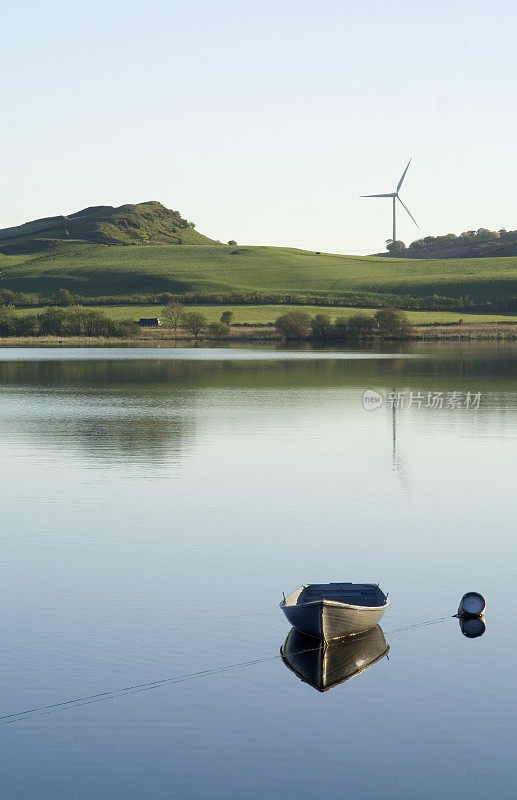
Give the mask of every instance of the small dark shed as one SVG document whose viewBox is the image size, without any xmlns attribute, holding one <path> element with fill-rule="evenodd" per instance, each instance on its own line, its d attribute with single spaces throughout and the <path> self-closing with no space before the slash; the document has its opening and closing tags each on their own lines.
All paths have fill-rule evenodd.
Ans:
<svg viewBox="0 0 517 800">
<path fill-rule="evenodd" d="M 160 320 L 157 318 L 140 318 L 138 322 L 139 325 L 145 327 L 157 327 L 161 325 Z"/>
</svg>

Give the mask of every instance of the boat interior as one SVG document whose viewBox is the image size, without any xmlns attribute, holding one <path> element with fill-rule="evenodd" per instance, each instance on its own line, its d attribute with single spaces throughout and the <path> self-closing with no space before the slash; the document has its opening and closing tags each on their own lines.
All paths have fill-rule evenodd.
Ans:
<svg viewBox="0 0 517 800">
<path fill-rule="evenodd" d="M 377 585 L 373 584 L 333 583 L 329 584 L 313 584 L 303 586 L 291 593 L 285 600 L 285 605 L 290 606 L 303 605 L 325 599 L 350 605 L 368 607 L 377 607 L 385 605 L 387 597 Z"/>
</svg>

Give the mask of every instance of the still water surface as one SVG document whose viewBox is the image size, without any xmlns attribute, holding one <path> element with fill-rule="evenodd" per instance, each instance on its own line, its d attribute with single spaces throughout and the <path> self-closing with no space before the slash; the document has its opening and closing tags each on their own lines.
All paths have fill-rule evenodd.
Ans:
<svg viewBox="0 0 517 800">
<path fill-rule="evenodd" d="M 517 773 L 515 754 L 517 699 L 515 684 L 517 625 L 514 617 L 517 547 L 515 532 L 516 413 L 515 344 L 409 346 L 402 352 L 327 352 L 226 349 L 95 350 L 3 349 L 0 355 L 2 669 L 0 673 L 0 797 L 46 800 L 185 798 L 514 798 Z M 300 680 L 277 656 L 289 632 L 278 601 L 303 582 L 378 581 L 393 603 L 381 623 L 389 654 L 345 683 L 322 694 Z M 462 594 L 473 588 L 487 597 L 486 632 L 481 638 L 465 639 L 455 618 L 402 631 L 397 629 L 454 614 Z M 426 408 L 427 392 L 460 393 L 481 393 L 479 408 Z M 190 679 L 92 699 L 60 708 L 41 709 L 57 703 L 185 675 Z M 365 388 L 380 393 L 383 406 L 369 412 L 362 407 Z M 386 402 L 390 391 L 401 392 L 405 407 L 393 411 Z M 410 390 L 425 398 L 407 409 Z M 248 666 L 216 672 L 221 667 L 256 661 Z M 22 718 L 7 715 L 38 708 Z"/>
</svg>

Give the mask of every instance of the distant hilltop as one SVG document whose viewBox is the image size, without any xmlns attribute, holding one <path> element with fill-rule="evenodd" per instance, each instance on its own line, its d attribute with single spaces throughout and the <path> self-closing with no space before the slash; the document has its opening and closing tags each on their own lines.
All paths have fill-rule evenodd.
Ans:
<svg viewBox="0 0 517 800">
<path fill-rule="evenodd" d="M 194 224 L 184 219 L 178 211 L 172 211 L 156 200 L 137 204 L 127 204 L 119 207 L 105 206 L 90 207 L 69 215 L 50 217 L 36 220 L 17 226 L 0 230 L 0 251 L 5 254 L 30 253 L 40 248 L 44 240 L 72 240 L 110 245 L 149 244 L 169 244 L 208 245 L 217 243 L 196 231 Z"/>
<path fill-rule="evenodd" d="M 387 255 L 402 258 L 437 259 L 468 258 L 517 256 L 517 230 L 509 231 L 505 229 L 494 231 L 484 228 L 466 231 L 458 235 L 451 233 L 444 235 L 426 237 L 412 242 L 407 248 L 402 241 L 389 241 L 387 245 L 387 253 L 382 253 L 377 255 Z"/>
</svg>

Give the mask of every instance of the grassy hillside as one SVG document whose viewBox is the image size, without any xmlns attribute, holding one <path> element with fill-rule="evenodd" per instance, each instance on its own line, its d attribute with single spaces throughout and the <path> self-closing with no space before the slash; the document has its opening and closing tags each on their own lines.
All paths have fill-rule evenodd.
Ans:
<svg viewBox="0 0 517 800">
<path fill-rule="evenodd" d="M 91 243 L 116 245 L 165 243 L 174 244 L 214 244 L 213 240 L 208 239 L 194 230 L 191 223 L 181 217 L 180 213 L 166 208 L 159 202 L 151 201 L 134 205 L 126 205 L 116 208 L 109 206 L 91 207 L 70 215 L 39 219 L 19 226 L 0 230 L 0 251 L 5 254 L 16 255 L 27 255 L 44 254 L 53 250 L 57 245 L 56 240 L 66 240 L 73 249 L 75 239 L 77 247 L 80 243 Z"/>
<path fill-rule="evenodd" d="M 116 207 L 104 206 L 89 208 L 71 215 L 38 220 L 0 231 L 0 289 L 31 295 L 33 301 L 42 302 L 63 288 L 85 300 L 108 298 L 113 302 L 163 302 L 162 294 L 172 293 L 187 301 L 259 303 L 308 303 L 326 305 L 377 305 L 391 303 L 415 309 L 498 311 L 515 310 L 515 300 L 508 299 L 517 294 L 517 258 L 408 259 L 384 257 L 358 257 L 323 254 L 289 248 L 221 245 L 201 235 L 178 213 L 156 202 Z"/>
<path fill-rule="evenodd" d="M 223 300 L 234 294 L 257 294 L 257 300 L 282 302 L 279 296 L 328 304 L 339 303 L 358 295 L 389 301 L 392 297 L 428 299 L 435 295 L 452 298 L 468 295 L 478 303 L 500 301 L 517 293 L 517 258 L 438 260 L 419 260 L 343 256 L 320 254 L 288 248 L 258 247 L 231 247 L 220 245 L 190 245 L 108 246 L 76 241 L 45 240 L 38 251 L 28 254 L 0 255 L 0 287 L 49 298 L 62 287 L 86 298 L 167 292 L 183 294 L 216 295 Z M 245 298 L 243 302 L 252 302 L 256 298 Z"/>
</svg>

